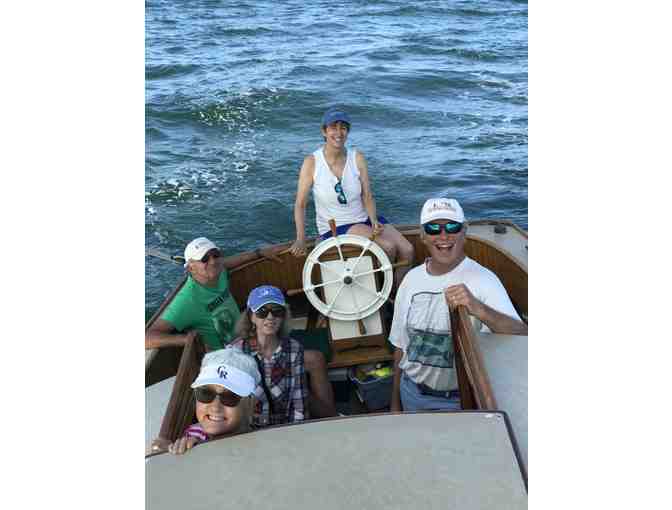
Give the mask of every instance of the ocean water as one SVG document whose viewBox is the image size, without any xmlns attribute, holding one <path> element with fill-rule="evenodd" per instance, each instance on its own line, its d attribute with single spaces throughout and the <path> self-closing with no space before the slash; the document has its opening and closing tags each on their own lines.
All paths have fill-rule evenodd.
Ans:
<svg viewBox="0 0 672 510">
<path fill-rule="evenodd" d="M 325 1 L 284 1 L 146 0 L 146 138 L 145 203 L 146 245 L 174 254 L 181 253 L 186 243 L 201 234 L 213 239 L 227 254 L 294 239 L 293 209 L 298 171 L 304 157 L 323 142 L 319 128 L 322 113 L 333 104 L 347 109 L 353 121 L 348 143 L 366 154 L 379 213 L 396 223 L 417 223 L 422 202 L 430 196 L 451 196 L 460 199 L 468 218 L 506 218 L 527 229 L 528 217 L 527 2 L 515 0 L 445 1 L 347 0 L 336 3 Z M 148 256 L 146 260 L 146 312 L 155 309 L 175 284 L 183 270 L 177 266 Z M 312 202 L 307 209 L 307 235 L 316 235 Z"/>
</svg>

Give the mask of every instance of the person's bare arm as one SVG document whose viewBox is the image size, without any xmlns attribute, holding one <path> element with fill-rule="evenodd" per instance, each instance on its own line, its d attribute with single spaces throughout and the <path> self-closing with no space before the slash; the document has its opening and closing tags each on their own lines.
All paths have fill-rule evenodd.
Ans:
<svg viewBox="0 0 672 510">
<path fill-rule="evenodd" d="M 461 305 L 465 306 L 470 314 L 476 317 L 490 329 L 493 333 L 515 335 L 528 335 L 528 327 L 524 322 L 520 321 L 498 311 L 476 299 L 465 284 L 460 284 L 449 287 L 445 290 L 445 297 L 449 306 L 453 307 Z"/>
<path fill-rule="evenodd" d="M 528 327 L 525 323 L 500 312 L 481 302 L 475 315 L 482 322 L 487 325 L 490 330 L 494 333 L 514 335 L 528 335 Z"/>
<path fill-rule="evenodd" d="M 313 177 L 315 169 L 315 159 L 313 155 L 310 155 L 305 158 L 300 170 L 294 209 L 294 218 L 296 230 L 296 239 L 290 250 L 294 256 L 302 256 L 306 254 L 305 239 L 305 212 L 310 190 L 313 184 Z"/>
<path fill-rule="evenodd" d="M 190 336 L 196 336 L 197 331 L 191 331 L 184 333 L 177 333 L 173 324 L 165 320 L 158 318 L 145 333 L 145 350 L 150 349 L 174 346 L 184 346 Z"/>
<path fill-rule="evenodd" d="M 399 366 L 400 361 L 402 357 L 403 353 L 399 348 L 395 348 L 394 355 L 394 369 L 392 390 L 390 408 L 390 412 L 399 412 L 403 410 L 402 408 L 400 396 L 400 388 L 401 370 Z"/>
<path fill-rule="evenodd" d="M 304 350 L 304 366 L 307 373 L 310 374 L 310 398 L 309 403 L 311 417 L 329 417 L 337 415 L 334 396 L 332 387 L 328 377 L 328 370 L 326 360 L 324 356 L 320 351 L 314 350 Z"/>
<path fill-rule="evenodd" d="M 356 163 L 360 173 L 360 179 L 362 190 L 362 201 L 369 217 L 375 234 L 379 234 L 383 230 L 383 226 L 378 223 L 376 205 L 371 188 L 368 170 L 368 165 L 364 156 L 360 151 L 357 151 L 356 158 Z"/>
</svg>

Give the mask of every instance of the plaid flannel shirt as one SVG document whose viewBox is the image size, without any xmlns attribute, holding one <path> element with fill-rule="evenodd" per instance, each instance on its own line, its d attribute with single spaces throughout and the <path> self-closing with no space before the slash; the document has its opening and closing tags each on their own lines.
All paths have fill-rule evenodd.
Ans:
<svg viewBox="0 0 672 510">
<path fill-rule="evenodd" d="M 258 352 L 256 339 L 243 340 L 238 338 L 231 345 L 244 351 L 258 359 L 263 370 L 262 375 L 270 392 L 275 413 L 271 414 L 267 397 L 262 385 L 258 385 L 255 390 L 256 403 L 254 415 L 252 419 L 252 427 L 257 428 L 278 424 L 290 423 L 304 420 L 307 407 L 308 394 L 304 363 L 304 351 L 302 345 L 294 339 L 288 338 L 280 339 L 280 344 L 268 361 Z"/>
</svg>

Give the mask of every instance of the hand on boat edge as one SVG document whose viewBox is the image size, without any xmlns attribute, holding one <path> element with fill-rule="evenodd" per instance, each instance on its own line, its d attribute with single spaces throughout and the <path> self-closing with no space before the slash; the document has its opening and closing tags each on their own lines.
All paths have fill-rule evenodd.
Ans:
<svg viewBox="0 0 672 510">
<path fill-rule="evenodd" d="M 282 251 L 282 247 L 270 246 L 271 247 L 260 248 L 255 251 L 259 257 L 265 258 L 281 263 L 283 262 L 281 258 L 277 255 Z"/>
<path fill-rule="evenodd" d="M 297 239 L 290 248 L 290 252 L 293 256 L 298 257 L 305 256 L 307 252 L 306 248 L 306 244 L 305 240 Z"/>
<path fill-rule="evenodd" d="M 170 440 L 159 437 L 152 441 L 151 446 L 151 452 L 156 453 L 168 451 L 171 444 Z"/>
<path fill-rule="evenodd" d="M 168 448 L 169 453 L 176 455 L 180 455 L 191 449 L 195 445 L 199 442 L 197 438 L 192 436 L 183 436 L 170 445 Z"/>
<path fill-rule="evenodd" d="M 478 309 L 481 304 L 473 295 L 469 289 L 465 284 L 459 284 L 448 287 L 444 290 L 444 294 L 447 304 L 450 309 L 453 309 L 461 305 L 464 306 L 471 315 L 478 315 Z"/>
</svg>

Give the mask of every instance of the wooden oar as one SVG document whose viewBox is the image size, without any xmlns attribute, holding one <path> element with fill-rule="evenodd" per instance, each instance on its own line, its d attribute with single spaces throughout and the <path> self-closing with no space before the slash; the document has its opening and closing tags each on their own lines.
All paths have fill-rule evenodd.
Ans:
<svg viewBox="0 0 672 510">
<path fill-rule="evenodd" d="M 177 255 L 169 255 L 161 251 L 154 248 L 148 247 L 145 252 L 145 256 L 152 256 L 165 261 L 172 262 L 179 265 L 184 265 L 185 261 L 184 257 Z"/>
<path fill-rule="evenodd" d="M 186 261 L 184 257 L 177 255 L 169 255 L 157 249 L 149 247 L 145 252 L 146 256 L 152 256 L 165 261 L 172 262 L 179 265 L 184 265 Z M 279 256 L 280 255 L 289 251 L 288 249 L 275 254 L 269 254 L 265 255 L 261 253 L 260 249 L 256 249 L 254 252 L 259 258 L 259 259 L 244 263 L 230 270 L 234 272 L 243 267 L 251 263 L 256 263 L 257 261 L 265 258 L 273 260 L 279 263 L 283 263 Z"/>
</svg>

